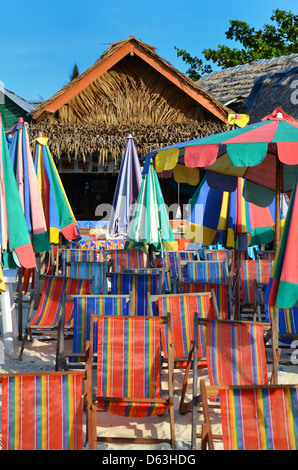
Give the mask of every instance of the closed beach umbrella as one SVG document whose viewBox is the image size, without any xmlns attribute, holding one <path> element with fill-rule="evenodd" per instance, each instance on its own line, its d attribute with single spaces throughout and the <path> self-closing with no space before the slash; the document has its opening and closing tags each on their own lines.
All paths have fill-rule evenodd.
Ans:
<svg viewBox="0 0 298 470">
<path fill-rule="evenodd" d="M 19 194 L 23 209 L 30 237 L 35 251 L 40 252 L 49 251 L 51 248 L 48 239 L 48 235 L 42 203 L 40 190 L 33 162 L 26 125 L 21 117 L 18 122 L 10 130 L 13 135 L 12 141 L 10 147 L 10 154 L 18 189 Z"/>
<path fill-rule="evenodd" d="M 297 242 L 298 226 L 298 201 L 297 180 L 298 176 L 296 176 L 296 181 L 293 190 L 285 221 L 284 229 L 273 267 L 269 284 L 266 293 L 266 298 L 268 305 L 284 309 L 288 309 L 297 306 L 298 294 L 298 246 Z"/>
<path fill-rule="evenodd" d="M 1 120 L 0 121 L 0 201 L 1 241 L 1 247 L 3 254 L 4 267 L 14 267 L 21 266 L 25 268 L 32 268 L 36 267 L 36 261 L 24 214 L 19 194 L 9 152 L 7 142 Z"/>
<path fill-rule="evenodd" d="M 136 203 L 139 193 L 142 179 L 141 168 L 135 146 L 133 137 L 130 135 L 128 136 L 118 176 L 114 195 L 111 215 L 108 228 L 108 234 L 109 238 L 118 238 L 125 239 L 127 235 L 127 229 L 133 215 L 134 207 L 133 205 Z"/>
<path fill-rule="evenodd" d="M 60 233 L 68 241 L 77 239 L 80 236 L 76 226 L 76 220 L 64 189 L 57 169 L 47 144 L 48 138 L 40 134 L 35 141 L 35 147 L 33 159 L 39 185 L 41 189 L 41 194 L 45 217 L 46 224 L 49 235 L 49 242 L 52 244 L 59 244 L 60 240 Z"/>
<path fill-rule="evenodd" d="M 187 230 L 186 234 L 187 238 L 203 245 L 210 245 L 215 244 L 219 241 L 225 248 L 235 248 L 240 250 L 244 250 L 249 246 L 261 244 L 266 244 L 272 242 L 274 238 L 275 214 L 275 200 L 267 207 L 260 207 L 252 203 L 247 202 L 243 196 L 244 179 L 238 178 L 236 190 L 229 192 L 212 189 L 208 184 L 207 178 L 205 177 L 194 194 L 190 202 L 190 213 L 187 220 Z M 280 218 L 283 219 L 282 213 Z"/>
<path fill-rule="evenodd" d="M 134 216 L 129 225 L 126 239 L 125 248 L 129 249 L 133 248 L 154 246 L 156 250 L 162 251 L 163 249 L 170 250 L 177 250 L 177 243 L 174 238 L 168 215 L 167 208 L 164 201 L 157 175 L 151 163 L 149 165 L 145 165 L 142 178 L 142 182 Z"/>
</svg>

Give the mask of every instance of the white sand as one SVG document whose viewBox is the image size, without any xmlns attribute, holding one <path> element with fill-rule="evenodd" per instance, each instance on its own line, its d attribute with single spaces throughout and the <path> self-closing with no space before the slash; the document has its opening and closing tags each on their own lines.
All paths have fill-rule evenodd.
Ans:
<svg viewBox="0 0 298 470">
<path fill-rule="evenodd" d="M 150 436 L 161 438 L 170 438 L 169 414 L 167 413 L 161 417 L 152 417 L 144 419 L 135 419 L 119 417 L 108 413 L 97 413 L 98 417 L 98 433 L 103 435 L 143 437 Z M 0 360 L 0 373 L 43 371 L 53 371 L 55 367 L 56 341 L 44 341 L 34 340 L 33 342 L 27 341 L 25 346 L 22 362 L 18 358 L 21 342 L 17 339 L 14 340 L 14 352 L 10 357 L 5 356 L 5 362 Z M 184 373 L 181 371 L 175 371 L 174 377 L 175 383 L 174 382 L 175 394 L 174 399 L 176 446 L 177 450 L 186 451 L 191 449 L 191 421 L 192 417 L 191 412 L 183 416 L 179 413 L 180 390 L 182 386 Z M 282 353 L 278 373 L 278 379 L 280 384 L 298 384 L 298 365 L 286 365 L 282 362 L 289 361 L 291 353 L 296 350 L 282 350 Z M 170 444 L 145 445 L 141 444 L 114 444 L 98 443 L 98 449 L 107 450 L 145 450 L 149 451 L 154 450 L 171 450 Z M 220 433 L 221 428 L 219 415 L 214 414 L 212 420 L 215 433 Z M 190 400 L 192 395 L 192 378 L 191 376 L 187 393 L 187 400 Z M 206 371 L 199 371 L 199 378 L 205 378 L 208 384 L 208 377 Z M 163 389 L 166 384 L 166 371 L 161 372 L 165 378 L 162 382 Z M 222 449 L 222 442 L 216 444 L 216 449 Z M 71 348 L 71 341 L 66 341 L 66 348 Z M 199 422 L 203 422 L 201 413 L 198 417 Z M 199 440 L 197 442 L 197 449 L 201 448 Z M 268 368 L 269 374 L 271 374 L 271 367 L 269 363 Z"/>
</svg>

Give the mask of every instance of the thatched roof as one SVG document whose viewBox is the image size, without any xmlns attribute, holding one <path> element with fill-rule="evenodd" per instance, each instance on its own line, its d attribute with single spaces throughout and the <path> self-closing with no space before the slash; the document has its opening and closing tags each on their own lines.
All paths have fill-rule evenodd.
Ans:
<svg viewBox="0 0 298 470">
<path fill-rule="evenodd" d="M 285 69 L 259 78 L 256 82 L 248 98 L 244 104 L 239 107 L 239 112 L 244 113 L 249 115 L 251 124 L 258 122 L 265 116 L 270 115 L 275 108 L 280 107 L 289 115 L 298 120 L 298 61 L 296 67 Z"/>
<path fill-rule="evenodd" d="M 125 125 L 113 125 L 85 123 L 64 123 L 54 122 L 50 124 L 46 121 L 36 124 L 31 123 L 28 128 L 30 140 L 35 139 L 40 131 L 49 138 L 48 144 L 54 158 L 58 160 L 63 155 L 70 157 L 80 157 L 84 158 L 88 155 L 95 154 L 99 156 L 99 163 L 103 164 L 107 161 L 110 153 L 118 168 L 125 148 L 127 138 L 130 133 L 135 139 L 136 150 L 141 158 L 152 150 L 181 142 L 219 133 L 224 131 L 228 128 L 224 123 L 208 121 L 181 123 L 146 125 L 139 124 Z"/>
<path fill-rule="evenodd" d="M 197 83 L 200 87 L 213 94 L 220 102 L 225 104 L 240 112 L 238 108 L 233 107 L 240 103 L 243 104 L 250 94 L 256 80 L 263 76 L 298 66 L 298 54 L 291 54 L 293 55 L 279 57 L 266 60 L 262 60 L 247 64 L 237 66 L 229 68 L 203 76 Z"/>
<path fill-rule="evenodd" d="M 164 77 L 167 82 L 167 86 L 171 85 L 172 87 L 183 91 L 184 96 L 188 96 L 195 102 L 221 121 L 226 122 L 229 109 L 218 102 L 214 97 L 161 57 L 155 52 L 155 48 L 131 36 L 129 39 L 124 40 L 111 44 L 110 46 L 93 65 L 61 89 L 48 100 L 38 107 L 32 112 L 32 116 L 35 121 L 39 122 L 54 113 L 59 113 L 60 110 L 66 106 L 72 110 L 66 110 L 58 117 L 73 121 L 77 118 L 80 120 L 87 115 L 91 110 L 94 115 L 94 96 L 99 96 L 98 93 L 102 96 L 107 93 L 106 99 L 111 101 L 107 88 L 115 86 L 115 82 L 119 81 L 119 73 L 121 76 L 121 70 L 118 70 L 118 77 L 114 76 L 107 78 L 107 71 L 110 75 L 116 65 L 121 63 L 122 59 L 126 58 L 127 63 L 129 58 L 138 57 L 144 63 L 150 66 L 151 72 L 154 70 L 158 72 L 159 78 Z M 99 80 L 106 80 L 105 84 L 99 82 Z M 118 88 L 118 82 L 115 87 Z M 104 102 L 99 105 L 106 104 Z"/>
<path fill-rule="evenodd" d="M 228 114 L 231 110 L 218 102 L 215 98 L 157 54 L 155 48 L 131 36 L 129 39 L 113 43 L 90 68 L 66 85 L 48 100 L 32 111 L 32 121 L 29 127 L 30 138 L 34 139 L 40 131 L 49 138 L 48 144 L 54 157 L 58 159 L 63 155 L 85 158 L 89 154 L 97 154 L 102 165 L 106 162 L 110 153 L 116 162 L 123 154 L 128 134 L 134 135 L 137 151 L 141 157 L 152 150 L 180 142 L 210 135 L 226 130 Z"/>
</svg>

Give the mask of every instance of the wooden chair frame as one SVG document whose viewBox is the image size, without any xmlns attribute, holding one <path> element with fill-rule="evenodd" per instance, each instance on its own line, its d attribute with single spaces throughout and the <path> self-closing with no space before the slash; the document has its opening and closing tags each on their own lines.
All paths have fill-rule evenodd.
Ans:
<svg viewBox="0 0 298 470">
<path fill-rule="evenodd" d="M 119 442 L 141 444 L 156 444 L 165 442 L 170 444 L 173 449 L 175 449 L 175 432 L 174 413 L 173 390 L 173 361 L 171 337 L 171 326 L 169 318 L 160 318 L 160 323 L 167 323 L 169 330 L 169 366 L 168 381 L 169 387 L 168 392 L 168 398 L 155 399 L 134 397 L 123 397 L 119 398 L 113 397 L 100 397 L 93 393 L 92 376 L 93 352 L 93 323 L 99 320 L 99 316 L 92 314 L 91 327 L 90 342 L 87 342 L 87 359 L 86 363 L 87 379 L 87 395 L 88 429 L 88 437 L 89 445 L 91 450 L 96 450 L 97 442 Z M 145 438 L 109 437 L 101 437 L 97 436 L 97 411 L 96 402 L 101 400 L 108 400 L 114 402 L 120 401 L 146 403 L 158 402 L 167 404 L 169 412 L 170 422 L 170 439 Z"/>
</svg>

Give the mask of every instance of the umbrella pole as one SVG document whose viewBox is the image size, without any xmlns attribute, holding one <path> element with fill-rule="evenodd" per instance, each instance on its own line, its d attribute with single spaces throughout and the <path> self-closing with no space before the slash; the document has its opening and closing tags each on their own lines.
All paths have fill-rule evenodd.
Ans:
<svg viewBox="0 0 298 470">
<path fill-rule="evenodd" d="M 282 169 L 282 165 L 277 156 L 276 161 L 276 194 L 275 217 L 275 255 L 277 252 L 280 241 L 280 199 L 281 187 Z M 277 372 L 277 362 L 278 342 L 279 320 L 279 309 L 276 307 L 274 307 L 274 314 L 272 320 L 272 335 L 273 371 L 273 380 L 276 385 L 278 383 Z"/>
<path fill-rule="evenodd" d="M 234 315 L 236 320 L 240 320 L 240 272 L 241 258 L 241 254 L 239 250 L 235 249 L 235 311 Z"/>
</svg>

